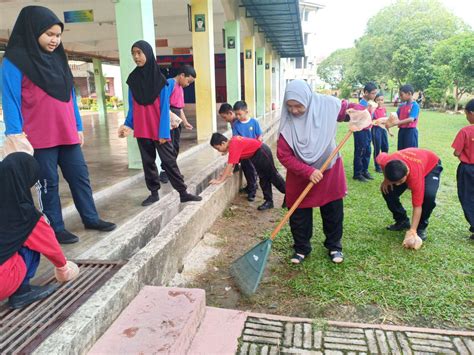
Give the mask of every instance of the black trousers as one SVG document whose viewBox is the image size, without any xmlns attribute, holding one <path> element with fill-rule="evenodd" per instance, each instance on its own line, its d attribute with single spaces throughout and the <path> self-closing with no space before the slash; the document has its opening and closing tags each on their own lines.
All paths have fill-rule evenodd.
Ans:
<svg viewBox="0 0 474 355">
<path fill-rule="evenodd" d="M 243 173 L 246 179 L 247 183 L 248 195 L 252 195 L 255 196 L 257 188 L 257 173 L 255 168 L 250 159 L 245 159 L 240 161 Z"/>
<path fill-rule="evenodd" d="M 425 185 L 424 198 L 422 206 L 422 212 L 420 222 L 418 226 L 418 230 L 423 230 L 427 228 L 429 222 L 429 218 L 433 210 L 437 206 L 435 201 L 440 182 L 440 175 L 443 169 L 440 160 L 437 165 L 430 172 L 425 178 Z M 402 222 L 408 220 L 406 211 L 400 201 L 400 197 L 405 191 L 408 188 L 406 183 L 397 186 L 393 186 L 393 189 L 387 194 L 382 194 L 387 204 L 387 206 L 391 212 L 396 222 Z"/>
<path fill-rule="evenodd" d="M 182 129 L 182 125 L 181 124 L 176 128 L 171 130 L 170 135 L 171 133 L 171 138 L 172 144 L 175 150 L 177 155 L 179 154 L 180 146 L 180 138 Z M 172 107 L 171 106 L 170 111 L 177 115 L 179 117 L 180 117 L 182 109 Z"/>
<path fill-rule="evenodd" d="M 323 228 L 323 232 L 325 236 L 324 246 L 330 251 L 342 251 L 343 219 L 344 215 L 343 210 L 343 199 L 339 199 L 320 207 L 320 211 L 322 219 Z M 294 241 L 294 249 L 297 254 L 309 255 L 312 249 L 310 241 L 313 233 L 313 208 L 297 208 L 292 215 L 289 222 Z"/>
<path fill-rule="evenodd" d="M 162 163 L 161 163 L 168 176 L 170 182 L 174 189 L 181 194 L 186 192 L 187 187 L 184 182 L 183 176 L 180 172 L 176 159 L 176 153 L 171 143 L 167 142 L 163 144 L 159 144 L 159 142 L 151 139 L 141 138 L 137 138 L 139 148 L 141 156 L 147 188 L 151 191 L 156 191 L 160 189 L 159 175 L 155 161 L 157 151 Z"/>
<path fill-rule="evenodd" d="M 282 176 L 278 172 L 275 166 L 271 150 L 266 144 L 262 144 L 262 145 L 257 151 L 250 159 L 256 170 L 259 177 L 259 181 L 263 194 L 265 201 L 273 201 L 272 184 L 282 193 L 285 194 L 285 182 Z"/>
<path fill-rule="evenodd" d="M 381 170 L 380 166 L 376 161 L 377 156 L 382 152 L 388 152 L 389 148 L 388 138 L 387 131 L 381 127 L 373 126 L 371 130 L 372 140 L 372 141 L 374 148 L 373 156 L 374 160 L 374 165 L 376 170 Z"/>
<path fill-rule="evenodd" d="M 361 176 L 363 172 L 368 172 L 369 165 L 371 156 L 371 130 L 362 130 L 353 134 L 354 138 L 354 158 L 353 162 L 354 166 L 354 177 Z"/>
<path fill-rule="evenodd" d="M 470 232 L 474 234 L 474 164 L 460 163 L 457 169 L 457 184 L 458 196 L 466 219 L 470 225 Z"/>
</svg>

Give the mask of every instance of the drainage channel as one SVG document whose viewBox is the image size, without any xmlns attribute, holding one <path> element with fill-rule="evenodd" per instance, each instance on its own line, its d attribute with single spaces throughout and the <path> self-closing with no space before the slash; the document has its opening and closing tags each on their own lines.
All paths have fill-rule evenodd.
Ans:
<svg viewBox="0 0 474 355">
<path fill-rule="evenodd" d="M 58 327 L 97 290 L 123 266 L 126 262 L 100 261 L 89 260 L 85 261 L 76 261 L 80 268 L 80 274 L 75 280 L 62 284 L 54 294 L 47 298 L 22 309 L 14 310 L 9 309 L 6 305 L 0 308 L 0 354 L 19 354 L 30 353 L 47 337 Z M 39 284 L 44 285 L 56 282 L 54 276 L 50 273 Z"/>
</svg>

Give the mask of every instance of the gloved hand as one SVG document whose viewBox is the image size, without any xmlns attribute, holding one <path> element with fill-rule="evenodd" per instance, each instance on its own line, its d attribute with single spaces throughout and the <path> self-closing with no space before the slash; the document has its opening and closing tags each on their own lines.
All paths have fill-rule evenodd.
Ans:
<svg viewBox="0 0 474 355">
<path fill-rule="evenodd" d="M 67 261 L 64 267 L 56 267 L 54 271 L 55 276 L 58 282 L 66 282 L 72 280 L 78 276 L 79 274 L 79 267 L 74 263 L 70 261 Z"/>
<path fill-rule="evenodd" d="M 118 130 L 118 137 L 120 138 L 124 138 L 128 136 L 132 131 L 132 129 L 124 125 L 121 125 Z"/>
<path fill-rule="evenodd" d="M 422 239 L 418 236 L 416 232 L 409 229 L 406 233 L 405 238 L 402 244 L 403 247 L 407 249 L 412 249 L 416 250 L 420 249 L 423 243 Z"/>
<path fill-rule="evenodd" d="M 4 147 L 4 152 L 5 158 L 9 153 L 20 152 L 24 152 L 33 155 L 34 151 L 33 147 L 28 140 L 25 133 L 21 133 L 19 134 L 7 135 L 5 140 Z"/>
</svg>

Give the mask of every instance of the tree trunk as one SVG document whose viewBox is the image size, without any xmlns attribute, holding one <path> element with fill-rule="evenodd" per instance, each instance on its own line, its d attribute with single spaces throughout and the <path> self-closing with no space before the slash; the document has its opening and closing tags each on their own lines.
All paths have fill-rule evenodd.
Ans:
<svg viewBox="0 0 474 355">
<path fill-rule="evenodd" d="M 458 111 L 459 103 L 458 92 L 458 88 L 456 85 L 454 89 L 454 93 L 455 103 L 454 112 L 457 112 Z"/>
</svg>

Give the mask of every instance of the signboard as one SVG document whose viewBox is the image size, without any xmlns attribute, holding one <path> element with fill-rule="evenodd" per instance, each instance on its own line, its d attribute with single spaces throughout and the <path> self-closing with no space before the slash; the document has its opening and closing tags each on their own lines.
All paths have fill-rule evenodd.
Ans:
<svg viewBox="0 0 474 355">
<path fill-rule="evenodd" d="M 196 14 L 195 17 L 195 32 L 204 32 L 206 31 L 205 16 L 204 14 Z"/>
<path fill-rule="evenodd" d="M 64 19 L 65 23 L 76 23 L 93 22 L 94 20 L 93 11 L 91 8 L 90 10 L 86 10 L 66 11 L 64 13 Z"/>
<path fill-rule="evenodd" d="M 265 64 L 265 69 L 268 70 L 270 69 L 270 64 L 268 63 Z"/>
<path fill-rule="evenodd" d="M 252 59 L 252 50 L 246 50 L 245 53 L 245 59 Z"/>
<path fill-rule="evenodd" d="M 257 58 L 257 65 L 262 65 L 263 63 L 263 58 Z"/>
<path fill-rule="evenodd" d="M 235 37 L 233 36 L 229 36 L 227 39 L 227 48 L 230 49 L 235 49 Z"/>
</svg>

